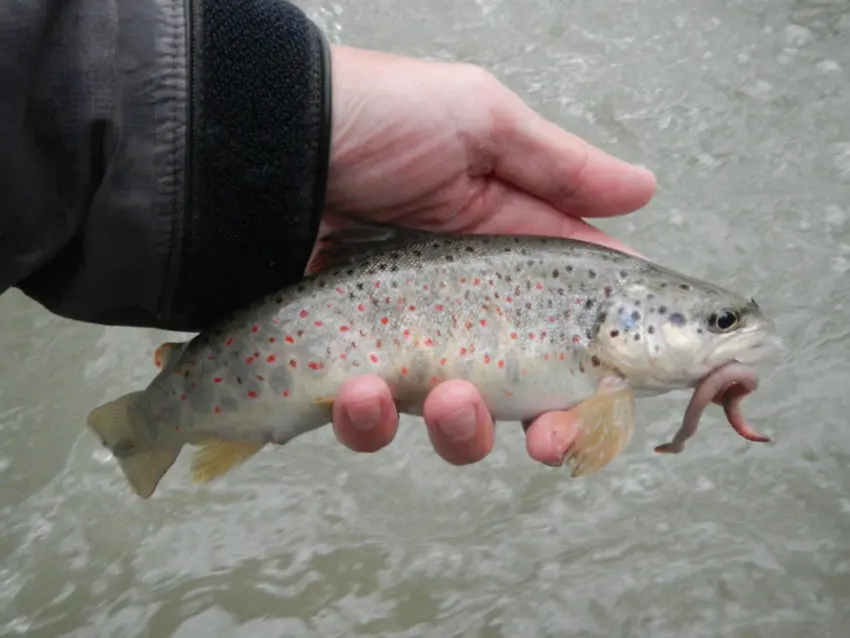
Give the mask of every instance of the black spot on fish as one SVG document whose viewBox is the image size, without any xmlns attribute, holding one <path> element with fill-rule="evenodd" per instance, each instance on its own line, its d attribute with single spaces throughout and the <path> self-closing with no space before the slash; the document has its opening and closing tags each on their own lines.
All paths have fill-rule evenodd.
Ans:
<svg viewBox="0 0 850 638">
<path fill-rule="evenodd" d="M 594 269 L 589 269 L 588 274 L 590 278 L 595 278 L 597 273 L 596 272 Z"/>
<path fill-rule="evenodd" d="M 465 247 L 466 252 L 470 253 L 474 253 L 475 252 L 475 248 L 473 246 L 469 245 Z"/>
<path fill-rule="evenodd" d="M 654 334 L 655 332 L 655 327 L 651 325 L 648 328 L 648 333 L 650 334 Z"/>
<path fill-rule="evenodd" d="M 595 303 L 593 299 L 588 299 L 585 304 L 585 307 L 589 310 L 593 308 Z"/>
<path fill-rule="evenodd" d="M 662 305 L 658 307 L 658 313 L 664 315 L 662 314 L 666 314 L 667 310 L 666 306 Z"/>
<path fill-rule="evenodd" d="M 609 333 L 612 338 L 615 338 L 619 336 L 619 330 L 614 329 L 616 330 L 611 330 L 610 333 Z"/>
<path fill-rule="evenodd" d="M 674 325 L 679 326 L 683 326 L 686 322 L 686 318 L 680 313 L 676 312 L 669 315 L 669 321 Z"/>
<path fill-rule="evenodd" d="M 633 339 L 634 337 L 634 341 L 640 341 L 640 335 L 639 333 L 635 333 Z"/>
<path fill-rule="evenodd" d="M 640 312 L 636 310 L 631 313 L 631 318 L 636 321 L 640 320 L 641 316 Z"/>
<path fill-rule="evenodd" d="M 621 270 L 619 273 L 619 274 L 621 278 L 625 278 L 628 276 L 628 272 L 625 270 Z"/>
<path fill-rule="evenodd" d="M 357 289 L 362 291 L 364 288 L 364 284 L 361 282 L 356 284 Z"/>
<path fill-rule="evenodd" d="M 594 367 L 598 367 L 602 364 L 601 363 L 598 357 L 594 355 L 594 356 L 591 357 L 591 362 Z"/>
<path fill-rule="evenodd" d="M 686 291 L 691 289 L 691 287 L 690 285 L 686 283 L 682 283 L 679 287 L 683 290 L 687 290 Z"/>
<path fill-rule="evenodd" d="M 572 273 L 573 271 L 573 266 L 571 265 L 567 265 L 565 269 L 567 271 L 565 272 Z"/>
<path fill-rule="evenodd" d="M 554 278 L 558 278 L 560 275 L 560 273 L 558 269 L 554 269 L 551 274 L 552 277 Z"/>
<path fill-rule="evenodd" d="M 598 317 L 598 321 L 600 324 L 605 322 L 607 318 L 607 314 L 605 311 L 601 311 L 603 312 L 600 312 Z"/>
</svg>

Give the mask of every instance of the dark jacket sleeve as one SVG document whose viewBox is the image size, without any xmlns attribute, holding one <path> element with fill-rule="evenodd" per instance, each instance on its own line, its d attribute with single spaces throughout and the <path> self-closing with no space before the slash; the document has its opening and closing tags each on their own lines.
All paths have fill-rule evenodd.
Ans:
<svg viewBox="0 0 850 638">
<path fill-rule="evenodd" d="M 325 192 L 330 139 L 330 58 L 325 38 L 298 8 L 279 0 L 10 0 L 0 3 L 0 293 L 15 286 L 56 314 L 82 321 L 194 331 L 252 299 L 297 280 L 302 274 L 317 232 Z"/>
</svg>

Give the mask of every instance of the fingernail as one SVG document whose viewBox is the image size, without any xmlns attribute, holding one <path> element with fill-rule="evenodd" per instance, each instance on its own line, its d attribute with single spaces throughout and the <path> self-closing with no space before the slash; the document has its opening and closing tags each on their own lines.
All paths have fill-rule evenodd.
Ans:
<svg viewBox="0 0 850 638">
<path fill-rule="evenodd" d="M 436 424 L 448 438 L 457 441 L 466 441 L 473 437 L 476 431 L 476 411 L 473 405 L 466 405 L 436 420 Z"/>
<path fill-rule="evenodd" d="M 380 401 L 371 400 L 367 400 L 345 406 L 344 412 L 350 423 L 355 429 L 362 430 L 368 430 L 378 425 L 382 416 L 382 409 Z"/>
</svg>

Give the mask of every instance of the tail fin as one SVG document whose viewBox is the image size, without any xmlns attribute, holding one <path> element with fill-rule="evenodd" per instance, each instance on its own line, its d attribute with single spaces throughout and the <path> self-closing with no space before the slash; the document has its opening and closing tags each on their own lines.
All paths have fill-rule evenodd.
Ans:
<svg viewBox="0 0 850 638">
<path fill-rule="evenodd" d="M 100 439 L 102 444 L 109 449 L 118 461 L 121 468 L 136 494 L 145 500 L 152 495 L 161 479 L 175 461 L 180 452 L 181 445 L 164 448 L 152 445 L 141 429 L 140 415 L 133 410 L 143 392 L 132 392 L 100 406 L 91 411 L 87 419 L 87 425 Z"/>
</svg>

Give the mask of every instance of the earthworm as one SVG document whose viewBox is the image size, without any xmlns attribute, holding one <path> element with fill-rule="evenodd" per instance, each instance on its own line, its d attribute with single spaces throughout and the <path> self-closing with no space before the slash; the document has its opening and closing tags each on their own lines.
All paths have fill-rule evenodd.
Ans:
<svg viewBox="0 0 850 638">
<path fill-rule="evenodd" d="M 697 387 L 685 412 L 682 424 L 671 442 L 657 446 L 654 451 L 661 453 L 680 453 L 684 448 L 685 442 L 695 434 L 703 411 L 710 402 L 716 401 L 722 404 L 729 423 L 740 436 L 753 442 L 770 442 L 770 438 L 761 434 L 748 425 L 741 411 L 740 404 L 743 398 L 758 388 L 758 375 L 752 367 L 735 362 L 722 366 L 705 377 Z"/>
</svg>

